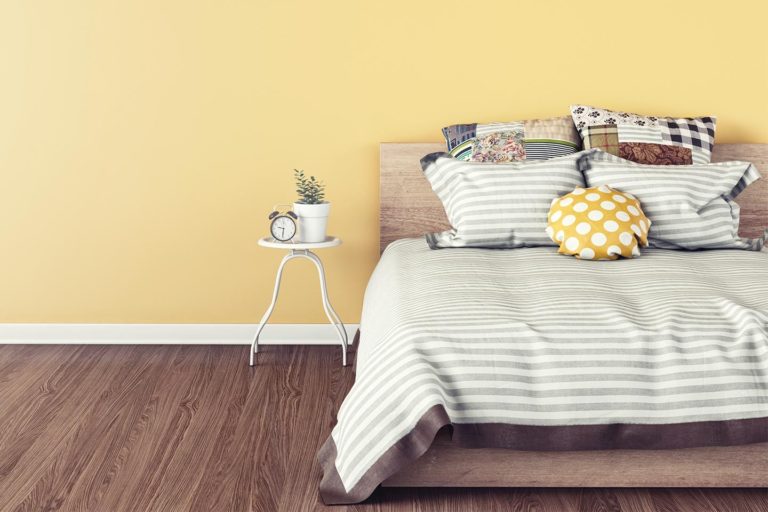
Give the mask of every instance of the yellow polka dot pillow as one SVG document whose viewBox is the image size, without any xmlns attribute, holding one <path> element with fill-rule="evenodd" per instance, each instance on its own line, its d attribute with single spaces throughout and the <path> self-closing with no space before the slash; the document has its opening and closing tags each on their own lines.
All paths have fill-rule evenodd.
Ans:
<svg viewBox="0 0 768 512">
<path fill-rule="evenodd" d="M 630 258 L 640 255 L 639 247 L 648 245 L 647 237 L 651 222 L 642 211 L 639 201 L 633 195 L 603 185 L 592 188 L 577 188 L 572 192 L 553 201 L 548 216 L 547 233 L 552 240 L 560 244 L 559 253 L 575 256 L 582 259 L 613 260 L 623 257 Z"/>
</svg>

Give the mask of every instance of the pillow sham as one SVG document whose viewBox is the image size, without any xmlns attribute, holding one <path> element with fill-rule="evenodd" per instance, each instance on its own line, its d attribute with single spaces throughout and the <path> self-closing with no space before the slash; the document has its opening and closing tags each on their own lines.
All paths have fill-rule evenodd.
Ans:
<svg viewBox="0 0 768 512">
<path fill-rule="evenodd" d="M 602 151 L 594 150 L 589 156 L 584 174 L 588 187 L 606 185 L 636 196 L 643 206 L 644 212 L 652 222 L 648 237 L 651 247 L 670 249 L 732 249 L 761 250 L 765 237 L 758 239 L 741 238 L 738 234 L 739 222 L 739 206 L 734 200 L 742 190 L 762 177 L 752 163 L 735 161 L 729 162 L 677 166 L 657 165 L 642 165 L 622 159 Z"/>
<path fill-rule="evenodd" d="M 434 153 L 421 158 L 421 164 L 427 179 L 442 203 L 453 229 L 440 233 L 427 234 L 427 241 L 431 249 L 458 247 L 510 248 L 557 245 L 550 240 L 546 233 L 547 217 L 552 200 L 584 184 L 583 176 L 576 166 L 580 153 L 544 161 L 526 161 L 513 163 L 493 164 L 457 160 L 447 153 Z"/>
<path fill-rule="evenodd" d="M 539 119 L 511 122 L 480 124 L 476 123 L 451 125 L 442 129 L 450 155 L 460 160 L 501 163 L 525 160 L 543 160 L 575 153 L 581 149 L 581 140 L 573 125 L 573 121 L 568 117 L 556 117 L 558 118 Z"/>
<path fill-rule="evenodd" d="M 615 260 L 621 257 L 628 258 L 640 256 L 639 246 L 648 246 L 647 235 L 651 223 L 644 214 L 639 201 L 632 195 L 604 185 L 585 189 L 580 187 L 560 198 L 553 200 L 548 217 L 547 235 L 560 246 L 559 253 L 589 260 Z"/>
<path fill-rule="evenodd" d="M 584 149 L 597 148 L 625 159 L 640 163 L 658 165 L 685 165 L 710 162 L 715 137 L 716 117 L 679 118 L 647 116 L 581 105 L 571 105 L 572 119 L 581 137 Z"/>
</svg>

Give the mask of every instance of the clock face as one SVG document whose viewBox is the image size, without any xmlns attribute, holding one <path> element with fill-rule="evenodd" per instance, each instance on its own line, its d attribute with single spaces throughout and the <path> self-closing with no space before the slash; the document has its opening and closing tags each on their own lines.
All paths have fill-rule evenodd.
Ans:
<svg viewBox="0 0 768 512">
<path fill-rule="evenodd" d="M 296 223 L 290 217 L 284 216 L 279 216 L 274 218 L 270 226 L 270 230 L 273 237 L 274 238 L 279 241 L 287 241 L 292 239 L 296 233 Z"/>
</svg>

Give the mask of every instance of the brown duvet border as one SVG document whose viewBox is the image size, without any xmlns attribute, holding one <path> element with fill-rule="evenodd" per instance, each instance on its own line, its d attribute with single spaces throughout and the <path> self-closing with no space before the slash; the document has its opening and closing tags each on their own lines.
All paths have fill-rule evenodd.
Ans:
<svg viewBox="0 0 768 512">
<path fill-rule="evenodd" d="M 527 451 L 579 451 L 616 449 L 655 450 L 738 445 L 768 442 L 768 417 L 764 418 L 668 424 L 620 424 L 553 426 L 535 426 L 495 423 L 473 424 L 452 424 L 442 404 L 429 408 L 411 431 L 386 451 L 348 493 L 345 489 L 335 466 L 338 451 L 331 435 L 317 453 L 323 475 L 319 488 L 322 500 L 326 505 L 360 503 L 369 497 L 378 486 L 401 469 L 424 454 L 431 446 L 439 430 L 450 424 L 452 442 L 463 448 L 498 448 Z M 359 328 L 354 337 L 354 346 L 359 347 L 361 332 Z M 357 371 L 357 358 L 355 358 L 353 371 Z"/>
<path fill-rule="evenodd" d="M 627 424 L 548 426 L 530 426 L 495 423 L 477 424 L 452 424 L 443 406 L 435 405 L 426 411 L 413 430 L 388 449 L 349 492 L 345 490 L 335 465 L 338 450 L 331 435 L 317 454 L 324 474 L 319 487 L 321 496 L 325 504 L 345 504 L 358 503 L 368 498 L 378 485 L 427 451 L 439 430 L 446 425 L 452 425 L 452 441 L 463 448 L 500 448 L 529 451 L 566 451 L 620 449 L 637 449 L 652 450 L 735 445 L 768 442 L 768 418 L 664 424 Z"/>
</svg>

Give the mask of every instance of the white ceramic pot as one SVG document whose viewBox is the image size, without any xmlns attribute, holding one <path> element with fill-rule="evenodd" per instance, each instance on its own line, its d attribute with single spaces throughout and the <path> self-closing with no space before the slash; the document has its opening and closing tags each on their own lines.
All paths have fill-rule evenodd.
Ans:
<svg viewBox="0 0 768 512">
<path fill-rule="evenodd" d="M 299 218 L 299 229 L 298 238 L 300 242 L 324 242 L 326 238 L 327 219 L 329 215 L 331 203 L 327 202 L 317 204 L 313 204 L 293 203 L 293 210 Z"/>
</svg>

